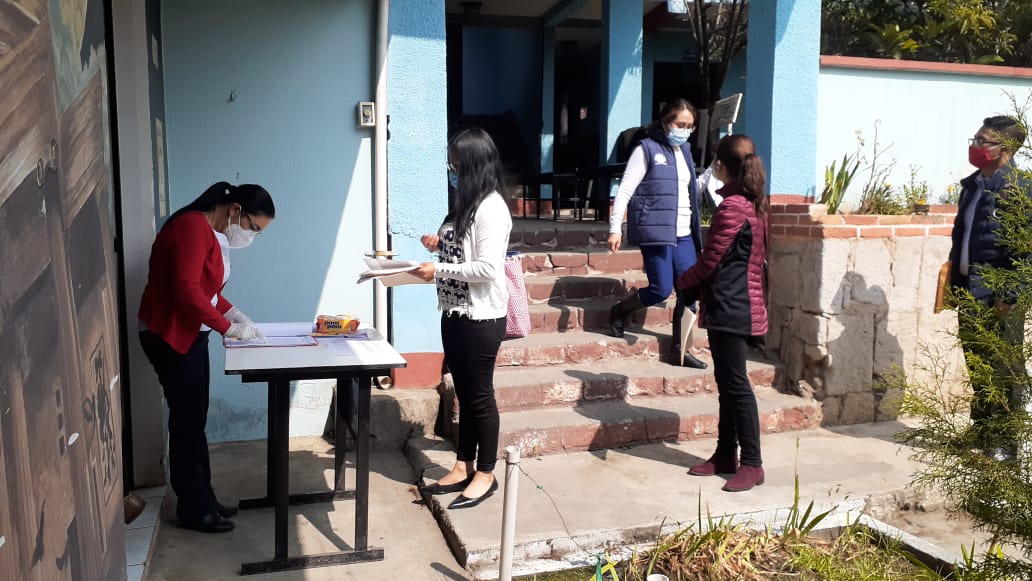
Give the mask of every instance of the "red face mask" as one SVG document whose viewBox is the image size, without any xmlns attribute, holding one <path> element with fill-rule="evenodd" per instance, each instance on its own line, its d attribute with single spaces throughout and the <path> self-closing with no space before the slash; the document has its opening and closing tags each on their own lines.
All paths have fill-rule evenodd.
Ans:
<svg viewBox="0 0 1032 581">
<path fill-rule="evenodd" d="M 981 147 L 973 145 L 969 147 L 969 163 L 979 169 L 983 169 L 993 164 L 997 159 L 997 157 L 993 157 L 990 152 L 990 148 Z"/>
</svg>

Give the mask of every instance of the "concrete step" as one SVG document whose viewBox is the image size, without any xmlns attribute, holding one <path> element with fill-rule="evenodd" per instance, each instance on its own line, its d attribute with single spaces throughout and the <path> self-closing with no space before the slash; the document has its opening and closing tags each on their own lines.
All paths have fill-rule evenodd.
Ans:
<svg viewBox="0 0 1032 581">
<path fill-rule="evenodd" d="M 616 338 L 608 335 L 608 331 L 586 331 L 579 329 L 562 332 L 535 332 L 524 338 L 508 339 L 503 342 L 499 351 L 497 365 L 501 367 L 579 364 L 611 360 L 656 360 L 669 352 L 671 344 L 671 325 L 661 325 L 627 332 L 623 338 Z M 694 332 L 694 346 L 698 349 L 709 349 L 705 331 Z"/>
<path fill-rule="evenodd" d="M 537 456 L 577 451 L 610 449 L 648 443 L 717 438 L 718 404 L 715 394 L 703 397 L 658 396 L 654 397 L 580 402 L 575 407 L 535 409 L 502 413 L 499 441 L 501 451 L 508 446 L 519 446 L 525 456 Z M 819 403 L 794 396 L 781 394 L 770 388 L 756 388 L 762 433 L 774 433 L 817 428 L 820 422 Z"/>
<path fill-rule="evenodd" d="M 914 450 L 900 447 L 893 437 L 903 426 L 898 421 L 766 435 L 761 439 L 766 484 L 746 493 L 721 492 L 727 477 L 695 477 L 685 474 L 689 467 L 706 459 L 713 451 L 713 441 L 660 443 L 599 452 L 577 452 L 522 460 L 514 481 L 518 481 L 514 573 L 522 576 L 592 563 L 592 553 L 610 551 L 617 558 L 680 527 L 733 515 L 737 523 L 760 528 L 777 525 L 793 502 L 797 477 L 800 507 L 815 502 L 814 514 L 833 508 L 832 522 L 837 515 L 856 515 L 873 505 L 899 509 L 905 504 L 917 506 L 937 501 L 933 490 L 909 485 L 922 464 L 909 458 Z M 498 491 L 475 509 L 450 511 L 445 508 L 457 495 L 423 496 L 430 510 L 434 513 L 457 559 L 479 579 L 497 578 L 499 551 L 498 537 L 503 513 L 504 485 Z M 412 439 L 405 450 L 422 484 L 436 481 L 455 463 L 455 451 L 447 441 Z M 507 465 L 499 461 L 494 476 L 504 484 Z"/>
<path fill-rule="evenodd" d="M 604 274 L 616 274 L 628 271 L 643 272 L 643 264 L 640 251 L 636 249 L 624 250 L 613 253 L 603 247 L 586 247 L 564 250 L 537 252 L 527 252 L 522 255 L 524 269 L 528 276 L 539 274 L 569 275 Z"/>
<path fill-rule="evenodd" d="M 532 333 L 566 331 L 577 329 L 594 330 L 608 330 L 609 311 L 616 302 L 617 296 L 604 298 L 588 299 L 568 303 L 561 299 L 556 299 L 546 303 L 529 304 Z M 628 318 L 627 330 L 639 330 L 646 326 L 671 325 L 674 301 L 669 300 L 638 311 Z"/>
<path fill-rule="evenodd" d="M 630 289 L 648 287 L 648 279 L 644 272 L 628 272 L 606 276 L 550 275 L 535 275 L 524 278 L 530 304 L 551 303 L 563 303 L 601 298 L 607 298 L 614 301 L 627 295 Z"/>
<path fill-rule="evenodd" d="M 565 407 L 578 406 L 588 402 L 624 399 L 637 401 L 644 398 L 717 393 L 711 364 L 709 370 L 673 366 L 668 363 L 654 360 L 622 361 L 611 360 L 585 364 L 537 367 L 508 367 L 496 369 L 494 377 L 496 400 L 500 411 L 504 412 L 551 407 Z M 779 379 L 778 369 L 769 363 L 749 361 L 747 365 L 751 383 L 756 387 L 773 387 Z M 445 390 L 451 389 L 450 378 L 445 383 Z M 706 354 L 701 359 L 712 363 Z"/>
</svg>

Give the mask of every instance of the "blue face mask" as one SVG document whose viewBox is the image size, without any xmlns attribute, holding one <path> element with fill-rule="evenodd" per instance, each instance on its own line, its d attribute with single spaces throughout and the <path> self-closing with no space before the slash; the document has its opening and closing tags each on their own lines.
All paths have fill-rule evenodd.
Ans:
<svg viewBox="0 0 1032 581">
<path fill-rule="evenodd" d="M 687 128 L 678 128 L 674 127 L 668 132 L 667 137 L 668 142 L 671 146 L 678 147 L 686 143 L 692 132 L 692 130 Z"/>
<path fill-rule="evenodd" d="M 459 179 L 458 175 L 454 172 L 448 170 L 448 180 L 451 187 L 457 189 L 458 185 Z"/>
</svg>

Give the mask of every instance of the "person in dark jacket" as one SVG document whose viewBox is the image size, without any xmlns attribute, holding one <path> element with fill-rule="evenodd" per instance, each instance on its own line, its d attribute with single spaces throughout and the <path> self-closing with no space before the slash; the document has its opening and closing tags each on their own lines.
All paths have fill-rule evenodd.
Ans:
<svg viewBox="0 0 1032 581">
<path fill-rule="evenodd" d="M 735 474 L 722 489 L 733 492 L 746 491 L 764 482 L 760 445 L 760 430 L 757 404 L 746 370 L 746 346 L 761 341 L 768 329 L 765 295 L 765 280 L 768 200 L 765 191 L 766 178 L 762 160 L 756 155 L 754 142 L 746 135 L 730 135 L 720 142 L 714 167 L 715 175 L 726 184 L 719 192 L 724 199 L 713 216 L 706 244 L 699 262 L 677 279 L 677 287 L 690 296 L 700 296 L 699 327 L 707 329 L 719 397 L 718 441 L 716 451 L 707 461 L 691 468 L 690 475 Z M 736 457 L 741 446 L 741 466 Z"/>
<path fill-rule="evenodd" d="M 609 332 L 616 337 L 623 337 L 627 318 L 638 309 L 660 303 L 668 298 L 674 289 L 674 280 L 694 265 L 701 246 L 701 223 L 699 198 L 695 168 L 688 139 L 694 130 L 696 115 L 695 107 L 683 99 L 674 99 L 664 107 L 658 120 L 649 126 L 647 135 L 634 149 L 628 161 L 614 205 L 610 220 L 609 248 L 613 252 L 619 251 L 622 240 L 623 218 L 627 214 L 627 242 L 640 247 L 649 284 L 646 288 L 635 290 L 610 309 Z M 673 320 L 672 363 L 703 369 L 706 364 L 687 352 L 681 361 L 680 325 L 686 302 L 682 294 L 678 292 Z"/>
<path fill-rule="evenodd" d="M 1000 225 L 996 218 L 998 203 L 1017 183 L 1017 171 L 1013 163 L 1013 155 L 1026 139 L 1026 131 L 1013 117 L 995 116 L 984 119 L 982 126 L 969 141 L 969 162 L 978 170 L 961 181 L 962 189 L 954 225 L 950 255 L 950 284 L 956 288 L 968 290 L 974 298 L 1003 312 L 1009 312 L 1014 302 L 1012 298 L 997 296 L 984 284 L 979 269 L 984 266 L 1013 269 L 1016 256 L 998 243 L 998 229 Z M 979 429 L 984 420 L 1007 411 L 1007 404 L 990 402 L 983 397 L 986 386 L 973 384 L 974 396 L 970 412 L 975 428 Z M 965 338 L 970 336 L 971 314 L 962 312 L 958 314 L 962 347 L 969 366 L 975 364 L 974 359 L 991 360 L 984 346 Z M 995 331 L 1015 343 L 1021 343 L 1023 332 L 1023 318 L 1001 318 Z M 1016 445 L 986 450 L 988 455 L 1000 461 L 1012 460 L 1015 456 Z M 1020 395 L 1012 388 L 1011 404 L 1017 403 Z"/>
</svg>

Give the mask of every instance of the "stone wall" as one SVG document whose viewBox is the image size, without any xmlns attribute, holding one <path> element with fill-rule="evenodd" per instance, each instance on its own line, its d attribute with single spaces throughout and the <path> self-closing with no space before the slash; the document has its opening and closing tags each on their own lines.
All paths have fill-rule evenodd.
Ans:
<svg viewBox="0 0 1032 581">
<path fill-rule="evenodd" d="M 879 381 L 894 369 L 900 369 L 912 380 L 926 379 L 931 371 L 945 361 L 947 382 L 951 386 L 961 385 L 962 356 L 955 342 L 956 316 L 952 311 L 932 313 L 938 274 L 948 256 L 955 206 L 931 206 L 928 215 L 885 216 L 865 215 L 828 215 L 824 204 L 782 203 L 772 204 L 769 307 L 771 324 L 767 344 L 784 362 L 789 385 L 822 401 L 824 425 L 850 424 L 895 418 L 899 393 Z"/>
</svg>

